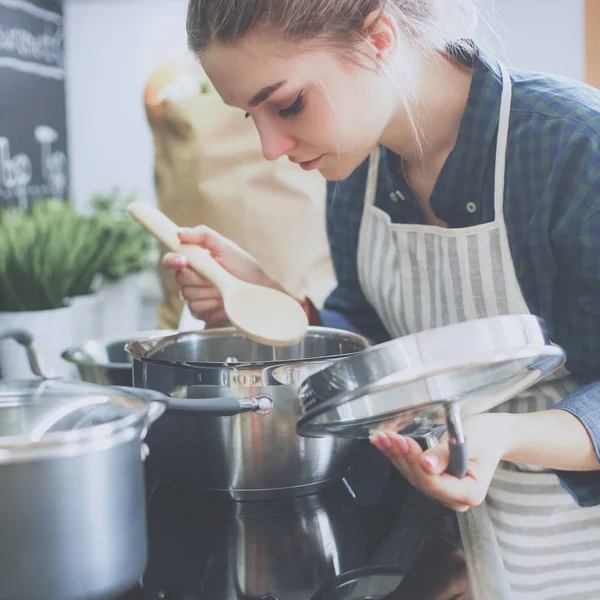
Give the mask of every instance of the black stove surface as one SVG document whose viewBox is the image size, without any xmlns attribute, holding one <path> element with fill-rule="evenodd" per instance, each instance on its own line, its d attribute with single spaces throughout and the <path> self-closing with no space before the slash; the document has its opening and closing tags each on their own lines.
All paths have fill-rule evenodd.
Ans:
<svg viewBox="0 0 600 600">
<path fill-rule="evenodd" d="M 407 486 L 396 472 L 368 458 L 361 473 L 350 473 L 347 486 L 341 481 L 321 493 L 297 498 L 239 503 L 222 494 L 175 487 L 163 484 L 153 485 L 148 504 L 149 552 L 147 569 L 141 585 L 118 600 L 352 600 L 467 599 L 471 597 L 455 516 Z"/>
</svg>

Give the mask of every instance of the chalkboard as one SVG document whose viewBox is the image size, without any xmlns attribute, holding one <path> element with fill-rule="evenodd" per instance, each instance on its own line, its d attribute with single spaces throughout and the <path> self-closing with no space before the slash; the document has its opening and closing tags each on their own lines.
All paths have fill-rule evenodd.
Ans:
<svg viewBox="0 0 600 600">
<path fill-rule="evenodd" d="M 68 194 L 68 160 L 66 130 L 65 86 L 63 31 L 63 16 L 60 2 L 53 0 L 0 0 L 0 208 L 10 206 L 27 207 L 36 198 L 66 198 Z"/>
</svg>

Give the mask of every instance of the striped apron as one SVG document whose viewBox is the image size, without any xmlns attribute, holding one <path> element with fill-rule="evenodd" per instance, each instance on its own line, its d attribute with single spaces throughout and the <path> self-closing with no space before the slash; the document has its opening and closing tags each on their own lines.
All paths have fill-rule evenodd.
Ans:
<svg viewBox="0 0 600 600">
<path fill-rule="evenodd" d="M 361 288 L 393 338 L 466 320 L 508 314 L 529 314 L 513 265 L 503 213 L 505 162 L 512 94 L 510 76 L 502 66 L 503 86 L 496 152 L 494 201 L 495 222 L 459 229 L 450 229 L 427 225 L 393 224 L 386 213 L 374 205 L 379 161 L 379 149 L 374 150 L 371 156 L 359 241 L 358 266 Z M 557 477 L 547 470 L 502 461 L 499 466 L 490 487 L 486 502 L 496 533 L 515 599 L 532 600 L 600 600 L 600 507 L 581 508 L 561 486 Z M 579 387 L 563 368 L 549 378 L 497 408 L 497 412 L 523 413 L 548 409 Z"/>
</svg>

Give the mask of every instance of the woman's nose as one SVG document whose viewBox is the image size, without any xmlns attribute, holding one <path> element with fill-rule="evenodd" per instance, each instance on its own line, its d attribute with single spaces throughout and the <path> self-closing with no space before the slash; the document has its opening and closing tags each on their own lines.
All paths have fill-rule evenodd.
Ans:
<svg viewBox="0 0 600 600">
<path fill-rule="evenodd" d="M 287 154 L 297 146 L 297 140 L 293 137 L 281 131 L 275 126 L 269 124 L 265 124 L 261 126 L 257 126 L 261 142 L 264 157 L 268 160 L 272 161 L 276 160 L 282 156 Z"/>
</svg>

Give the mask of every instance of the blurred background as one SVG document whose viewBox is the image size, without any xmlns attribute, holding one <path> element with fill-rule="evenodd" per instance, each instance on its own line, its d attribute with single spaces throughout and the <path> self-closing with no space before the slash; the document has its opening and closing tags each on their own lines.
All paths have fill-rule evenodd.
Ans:
<svg viewBox="0 0 600 600">
<path fill-rule="evenodd" d="M 324 180 L 316 173 L 300 173 L 284 159 L 272 164 L 262 158 L 257 134 L 240 111 L 225 107 L 187 53 L 185 29 L 186 0 L 0 0 L 0 325 L 26 325 L 38 339 L 39 348 L 58 371 L 67 368 L 59 356 L 64 349 L 90 340 L 145 330 L 201 328 L 184 310 L 172 277 L 157 266 L 162 251 L 127 215 L 124 208 L 133 197 L 156 205 L 180 225 L 207 223 L 252 252 L 294 293 L 308 293 L 318 306 L 335 284 L 324 229 Z M 558 74 L 600 85 L 600 0 L 481 0 L 482 23 L 477 36 L 510 65 Z M 13 350 L 0 343 L 0 373 L 20 376 L 25 366 L 15 361 Z"/>
</svg>

